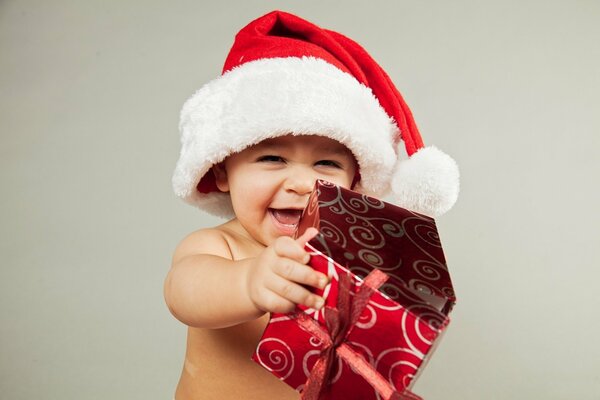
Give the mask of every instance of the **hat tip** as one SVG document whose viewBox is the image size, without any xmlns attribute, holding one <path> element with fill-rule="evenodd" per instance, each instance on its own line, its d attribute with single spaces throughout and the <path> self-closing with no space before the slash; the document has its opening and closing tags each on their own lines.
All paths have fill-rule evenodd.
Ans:
<svg viewBox="0 0 600 400">
<path fill-rule="evenodd" d="M 457 164 L 450 156 L 433 146 L 429 146 L 419 150 L 406 160 L 399 161 L 392 176 L 390 187 L 397 204 L 404 208 L 433 217 L 438 217 L 450 210 L 457 201 L 459 190 L 459 170 Z"/>
</svg>

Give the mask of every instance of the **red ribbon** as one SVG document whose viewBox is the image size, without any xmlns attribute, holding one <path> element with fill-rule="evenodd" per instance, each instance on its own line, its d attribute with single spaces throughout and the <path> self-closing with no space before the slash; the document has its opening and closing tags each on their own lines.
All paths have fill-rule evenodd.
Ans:
<svg viewBox="0 0 600 400">
<path fill-rule="evenodd" d="M 384 400 L 421 400 L 423 399 L 407 390 L 400 393 L 368 362 L 357 352 L 346 343 L 346 338 L 360 317 L 370 298 L 389 277 L 380 270 L 374 269 L 365 279 L 352 301 L 350 296 L 351 280 L 349 273 L 340 274 L 338 290 L 337 309 L 326 305 L 324 314 L 327 330 L 323 329 L 320 324 L 303 312 L 296 315 L 300 327 L 318 338 L 323 345 L 319 358 L 313 367 L 301 396 L 302 400 L 318 400 L 321 393 L 329 379 L 336 357 L 340 357 L 366 380 L 380 395 Z"/>
</svg>

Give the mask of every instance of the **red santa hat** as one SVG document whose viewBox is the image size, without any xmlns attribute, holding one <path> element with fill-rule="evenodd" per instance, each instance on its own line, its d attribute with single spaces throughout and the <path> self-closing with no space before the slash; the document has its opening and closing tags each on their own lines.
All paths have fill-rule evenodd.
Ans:
<svg viewBox="0 0 600 400">
<path fill-rule="evenodd" d="M 409 108 L 387 74 L 360 45 L 339 33 L 321 28 L 292 14 L 275 10 L 251 22 L 238 33 L 224 65 L 222 75 L 200 88 L 182 107 L 180 125 L 182 148 L 173 177 L 173 189 L 178 196 L 212 214 L 225 217 L 234 216 L 229 195 L 218 191 L 211 168 L 228 156 L 266 139 L 286 135 L 320 135 L 334 139 L 351 150 L 359 165 L 360 179 L 355 190 L 378 197 L 386 196 L 391 190 L 397 204 L 405 208 L 431 216 L 439 216 L 451 208 L 459 195 L 459 171 L 453 159 L 434 147 L 425 147 Z"/>
</svg>

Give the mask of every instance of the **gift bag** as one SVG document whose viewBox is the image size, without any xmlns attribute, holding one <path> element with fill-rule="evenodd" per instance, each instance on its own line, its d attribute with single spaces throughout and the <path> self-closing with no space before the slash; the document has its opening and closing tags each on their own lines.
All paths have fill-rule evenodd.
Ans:
<svg viewBox="0 0 600 400">
<path fill-rule="evenodd" d="M 330 277 L 330 284 L 323 289 L 310 289 L 325 298 L 325 306 L 319 311 L 298 305 L 296 312 L 288 314 L 273 313 L 253 356 L 253 360 L 302 393 L 303 399 L 419 399 L 409 390 L 432 353 L 449 322 L 448 315 L 456 301 L 434 220 L 428 217 L 323 181 L 318 181 L 300 220 L 296 236 L 300 236 L 309 227 L 316 227 L 320 233 L 305 245 L 311 257 L 309 265 Z"/>
</svg>

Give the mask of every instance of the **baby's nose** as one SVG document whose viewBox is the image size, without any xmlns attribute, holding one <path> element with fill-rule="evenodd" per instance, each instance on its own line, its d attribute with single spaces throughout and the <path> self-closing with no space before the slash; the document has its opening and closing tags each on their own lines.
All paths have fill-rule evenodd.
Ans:
<svg viewBox="0 0 600 400">
<path fill-rule="evenodd" d="M 294 171 L 290 171 L 290 173 L 286 180 L 284 187 L 286 191 L 291 191 L 296 193 L 301 196 L 303 195 L 310 194 L 312 190 L 317 179 L 317 176 L 311 171 L 307 171 L 297 167 Z"/>
</svg>

